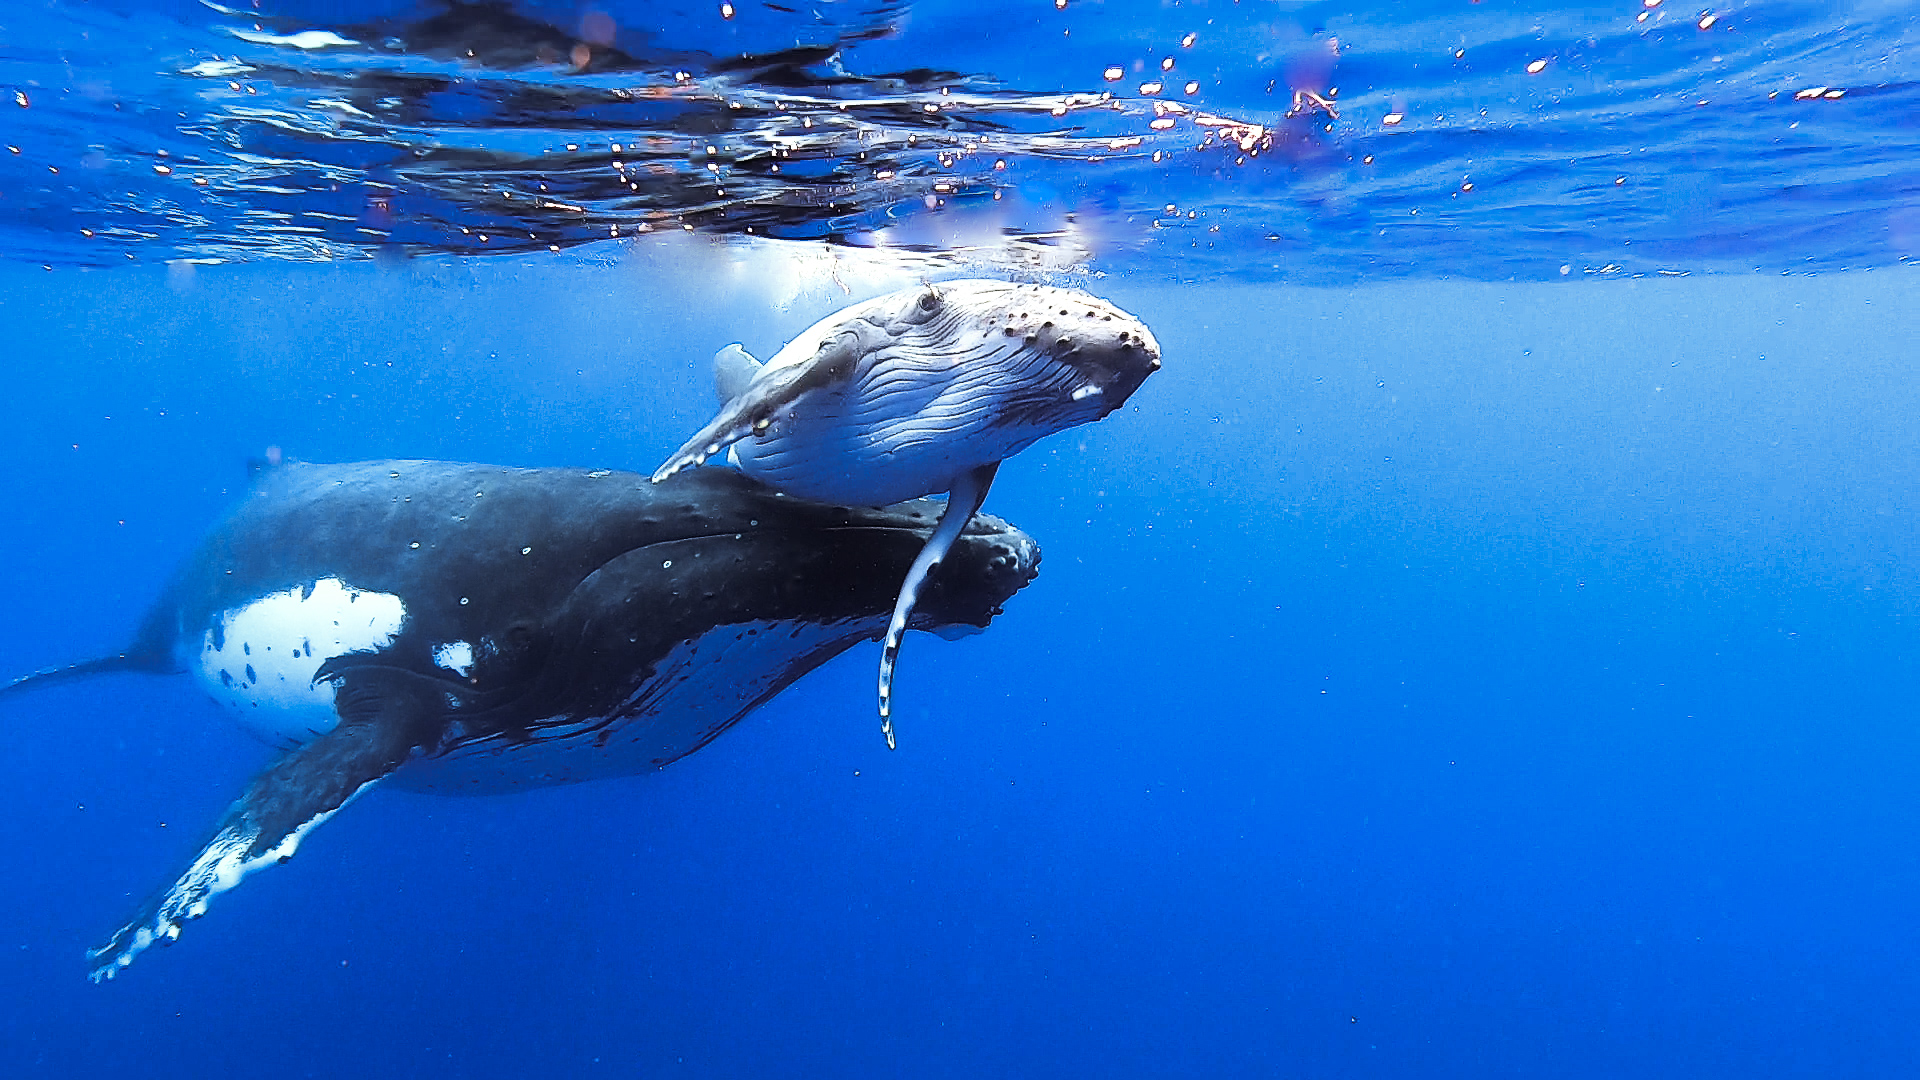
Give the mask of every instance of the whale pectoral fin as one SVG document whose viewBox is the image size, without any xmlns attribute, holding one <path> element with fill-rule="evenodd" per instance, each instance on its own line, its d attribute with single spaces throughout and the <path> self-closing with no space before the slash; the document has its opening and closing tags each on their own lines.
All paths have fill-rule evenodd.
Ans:
<svg viewBox="0 0 1920 1080">
<path fill-rule="evenodd" d="M 438 704 L 414 687 L 399 686 L 396 693 L 378 693 L 357 672 L 338 692 L 335 705 L 343 720 L 333 731 L 284 754 L 252 782 L 243 796 L 233 803 L 211 837 L 188 868 L 103 945 L 88 952 L 93 982 L 112 978 L 152 944 L 172 944 L 187 921 L 204 915 L 213 896 L 232 888 L 257 869 L 290 859 L 305 835 L 405 761 L 440 714 Z"/>
<path fill-rule="evenodd" d="M 747 386 L 723 405 L 718 414 L 651 475 L 656 484 L 686 468 L 701 465 L 720 451 L 750 435 L 766 433 L 773 424 L 776 413 L 808 391 L 835 384 L 847 378 L 853 369 L 853 361 L 865 353 L 865 339 L 859 329 L 850 329 L 825 342 L 814 356 L 802 363 L 771 367 L 760 364 Z M 724 387 L 731 377 L 716 372 L 716 384 Z"/>
<path fill-rule="evenodd" d="M 890 750 L 896 746 L 891 720 L 891 688 L 901 642 L 918 599 L 931 573 L 951 549 L 983 502 L 1000 465 L 995 462 L 963 473 L 950 491 L 946 507 L 928 540 L 911 565 L 902 584 L 883 643 L 878 682 L 878 702 L 883 734 Z"/>
<path fill-rule="evenodd" d="M 770 409 L 763 408 L 759 397 L 751 392 L 735 398 L 723 406 L 719 414 L 691 438 L 651 475 L 652 482 L 659 483 L 683 469 L 704 464 L 708 459 L 753 432 L 756 424 L 770 423 Z"/>
<path fill-rule="evenodd" d="M 722 404 L 729 402 L 745 393 L 763 366 L 737 342 L 723 348 L 715 354 L 713 362 L 716 394 Z"/>
</svg>

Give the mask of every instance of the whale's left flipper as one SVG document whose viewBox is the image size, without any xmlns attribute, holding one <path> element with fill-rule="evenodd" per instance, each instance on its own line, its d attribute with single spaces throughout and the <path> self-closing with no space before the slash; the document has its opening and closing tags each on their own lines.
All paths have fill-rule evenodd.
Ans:
<svg viewBox="0 0 1920 1080">
<path fill-rule="evenodd" d="M 931 573 L 945 557 L 983 503 L 1000 464 L 996 461 L 963 473 L 953 485 L 944 511 L 928 540 L 911 565 L 903 582 L 884 641 L 879 671 L 878 702 L 883 734 L 890 750 L 896 746 L 891 720 L 891 688 L 901 642 L 918 599 Z"/>
<path fill-rule="evenodd" d="M 732 394 L 716 416 L 651 475 L 656 484 L 682 470 L 704 464 L 709 458 L 750 435 L 764 435 L 775 425 L 778 412 L 809 392 L 847 383 L 878 332 L 868 324 L 857 324 L 829 336 L 806 363 L 760 365 L 737 346 L 730 346 L 715 357 L 716 390 L 723 395 Z"/>
<path fill-rule="evenodd" d="M 89 952 L 94 982 L 112 978 L 150 945 L 176 941 L 185 922 L 204 915 L 213 896 L 232 888 L 256 869 L 291 858 L 305 835 L 438 736 L 445 697 L 433 694 L 430 680 L 394 669 L 356 668 L 341 676 L 334 704 L 341 721 L 334 730 L 286 753 L 257 778 L 233 805 L 191 865 L 105 944 Z"/>
</svg>

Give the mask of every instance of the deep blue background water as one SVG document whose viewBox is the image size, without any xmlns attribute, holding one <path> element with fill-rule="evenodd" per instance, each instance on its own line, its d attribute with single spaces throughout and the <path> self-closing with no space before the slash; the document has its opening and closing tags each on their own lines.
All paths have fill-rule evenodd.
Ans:
<svg viewBox="0 0 1920 1080">
<path fill-rule="evenodd" d="M 1095 286 L 1154 325 L 1169 362 L 1121 415 L 1039 446 L 1008 466 L 990 504 L 1045 544 L 1043 574 L 986 634 L 952 644 L 916 634 L 905 655 L 900 751 L 886 753 L 870 718 L 871 653 L 855 649 L 698 754 L 654 776 L 470 801 L 376 790 L 113 985 L 89 986 L 79 954 L 177 864 L 265 756 L 183 681 L 115 676 L 8 703 L 0 846 L 15 901 L 0 953 L 0 1052 L 17 1075 L 684 1075 L 1887 1076 L 1910 1070 L 1917 1050 L 1914 637 L 1920 581 L 1910 500 L 1920 457 L 1908 353 L 1920 327 L 1902 271 L 1820 277 L 1536 285 L 1406 284 L 1349 290 L 1178 288 L 1114 278 Z M 784 311 L 771 262 L 744 274 L 689 250 L 669 258 L 321 268 L 4 272 L 7 529 L 0 656 L 16 671 L 112 650 L 266 444 L 318 461 L 404 454 L 644 468 L 706 412 L 705 355 L 727 339 L 764 349 L 841 295 L 811 287 Z"/>
<path fill-rule="evenodd" d="M 1167 363 L 1121 414 L 1039 445 L 1005 467 L 988 505 L 1042 541 L 1043 572 L 985 635 L 910 639 L 902 666 L 901 749 L 888 753 L 872 720 L 867 648 L 823 667 L 711 746 L 655 775 L 505 797 L 446 799 L 378 789 L 314 834 L 290 863 L 223 897 L 178 945 L 101 988 L 85 982 L 82 954 L 174 869 L 267 756 L 183 680 L 104 677 L 0 708 L 0 1076 L 1904 1076 L 1920 1065 L 1920 385 L 1913 379 L 1916 26 L 1909 4 L 517 5 L 555 35 L 612 18 L 624 71 L 572 70 L 564 62 L 472 62 L 422 44 L 311 52 L 234 35 L 251 23 L 200 4 L 77 2 L 0 13 L 0 676 L 116 651 L 176 563 L 274 445 L 317 462 L 392 456 L 648 470 L 709 415 L 708 358 L 729 341 L 764 355 L 817 316 L 925 273 L 1062 279 L 1112 298 L 1149 323 Z M 404 22 L 432 5 L 287 1 L 260 18 L 266 33 Z M 1149 128 L 1155 100 L 1261 126 L 1260 154 Z M 726 68 L 741 51 L 841 45 L 795 85 Z M 803 168 L 758 173 L 797 117 L 848 117 Z M 609 162 L 638 140 L 671 182 L 632 200 Z M 783 206 L 804 244 L 715 243 Z M 1340 119 L 1285 117 L 1289 89 L 1339 86 Z M 689 86 L 656 111 L 620 111 L 614 89 Z M 421 79 L 402 122 L 368 72 Z M 1139 89 L 1162 60 L 1201 88 L 1176 98 Z M 406 259 L 407 253 L 499 251 L 512 222 L 533 254 Z M 526 197 L 548 182 L 582 209 L 533 213 Z M 189 74 L 201 62 L 243 63 L 232 75 Z"/>
</svg>

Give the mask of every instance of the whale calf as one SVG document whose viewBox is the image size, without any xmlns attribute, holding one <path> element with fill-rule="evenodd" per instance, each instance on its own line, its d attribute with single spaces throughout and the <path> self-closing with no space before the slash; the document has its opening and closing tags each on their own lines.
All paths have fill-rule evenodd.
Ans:
<svg viewBox="0 0 1920 1080">
<path fill-rule="evenodd" d="M 874 509 L 829 506 L 781 494 L 738 472 L 706 469 L 660 482 L 609 470 L 521 469 L 422 460 L 336 465 L 285 464 L 262 471 L 245 501 L 185 561 L 123 654 L 24 677 L 0 693 L 113 671 L 187 674 L 280 754 L 231 806 L 188 867 L 91 955 L 95 981 L 114 976 L 154 943 L 171 943 L 214 897 L 261 867 L 290 858 L 306 835 L 377 781 L 444 793 L 479 793 L 651 771 L 695 751 L 806 672 L 888 626 L 896 582 L 923 550 L 941 508 L 926 502 Z M 949 635 L 982 629 L 1037 572 L 1038 545 L 1010 524 L 977 515 L 930 580 L 912 626 Z"/>
<path fill-rule="evenodd" d="M 723 349 L 714 360 L 721 411 L 652 474 L 657 483 L 729 449 L 729 460 L 750 475 L 792 495 L 853 506 L 875 506 L 945 491 L 948 507 L 922 551 L 904 574 L 883 644 L 878 681 L 878 706 L 887 745 L 896 745 L 891 720 L 891 686 L 901 640 L 926 581 L 983 503 L 1000 463 L 1048 434 L 1105 417 L 1120 406 L 1161 363 L 1159 344 L 1144 324 L 1115 305 L 1079 290 L 990 280 L 957 280 L 904 290 L 848 307 L 818 322 L 761 365 L 736 344 Z"/>
</svg>

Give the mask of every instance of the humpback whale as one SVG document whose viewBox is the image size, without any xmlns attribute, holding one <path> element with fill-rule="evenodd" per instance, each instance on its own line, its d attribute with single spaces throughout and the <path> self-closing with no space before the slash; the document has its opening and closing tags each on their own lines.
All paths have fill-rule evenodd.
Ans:
<svg viewBox="0 0 1920 1080">
<path fill-rule="evenodd" d="M 447 793 L 478 793 L 652 771 L 697 750 L 806 672 L 887 627 L 897 582 L 925 546 L 940 507 L 924 502 L 874 509 L 830 506 L 782 494 L 737 471 L 701 470 L 655 484 L 645 476 L 601 470 L 519 469 L 424 460 L 335 465 L 284 464 L 262 471 L 244 502 L 190 556 L 147 615 L 124 653 L 25 677 L 0 692 L 0 698 L 52 682 L 116 671 L 187 674 L 279 754 L 231 806 L 185 869 L 91 956 L 94 981 L 113 977 L 154 943 L 168 944 L 219 895 L 259 868 L 290 858 L 307 834 L 376 782 Z M 1004 521 L 976 515 L 930 581 L 911 625 L 947 635 L 980 630 L 1037 573 L 1038 545 Z"/>
<path fill-rule="evenodd" d="M 1146 326 L 1120 308 L 1080 290 L 988 280 L 955 280 L 896 292 L 842 310 L 812 325 L 762 365 L 736 344 L 721 350 L 714 362 L 721 411 L 652 474 L 658 483 L 727 449 L 730 461 L 746 473 L 792 495 L 850 505 L 876 506 L 944 491 L 948 497 L 943 517 L 903 577 L 883 642 L 878 681 L 878 709 L 888 747 L 896 745 L 891 719 L 892 682 L 901 641 L 926 582 L 982 504 L 1001 462 L 1051 433 L 1105 417 L 1120 406 L 1161 363 L 1159 345 Z"/>
</svg>

